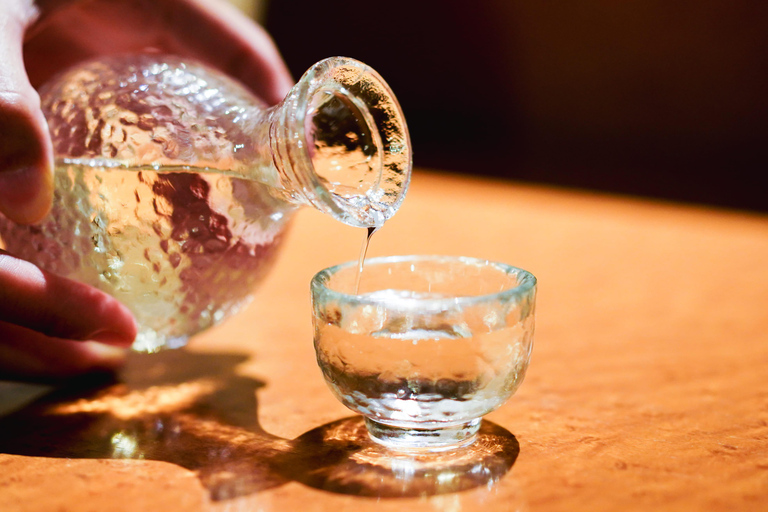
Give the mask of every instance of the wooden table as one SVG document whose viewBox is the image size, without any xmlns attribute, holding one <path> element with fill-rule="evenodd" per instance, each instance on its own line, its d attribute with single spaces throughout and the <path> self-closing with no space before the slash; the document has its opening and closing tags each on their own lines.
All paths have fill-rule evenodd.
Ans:
<svg viewBox="0 0 768 512">
<path fill-rule="evenodd" d="M 278 264 L 252 304 L 235 318 L 193 340 L 188 349 L 151 356 L 135 355 L 116 382 L 82 381 L 57 389 L 3 383 L 0 390 L 0 511 L 131 511 L 183 510 L 260 511 L 340 511 L 675 510 L 768 510 L 768 218 L 762 216 L 416 172 L 408 199 L 396 217 L 373 240 L 369 255 L 420 253 L 464 254 L 508 262 L 532 271 L 539 279 L 536 343 L 525 384 L 507 404 L 487 417 L 481 438 L 486 451 L 478 460 L 446 461 L 426 470 L 402 460 L 384 463 L 364 459 L 371 449 L 357 419 L 330 395 L 314 362 L 307 282 L 318 268 L 357 257 L 364 234 L 307 209 L 298 215 Z"/>
</svg>

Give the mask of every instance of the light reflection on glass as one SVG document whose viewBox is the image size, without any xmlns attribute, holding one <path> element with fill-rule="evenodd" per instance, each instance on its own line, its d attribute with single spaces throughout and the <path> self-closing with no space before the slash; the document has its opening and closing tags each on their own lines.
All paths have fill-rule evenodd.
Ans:
<svg viewBox="0 0 768 512">
<path fill-rule="evenodd" d="M 136 438 L 123 432 L 117 432 L 111 436 L 111 443 L 113 447 L 112 458 L 135 458 L 142 459 L 144 454 L 136 453 L 138 443 Z"/>
</svg>

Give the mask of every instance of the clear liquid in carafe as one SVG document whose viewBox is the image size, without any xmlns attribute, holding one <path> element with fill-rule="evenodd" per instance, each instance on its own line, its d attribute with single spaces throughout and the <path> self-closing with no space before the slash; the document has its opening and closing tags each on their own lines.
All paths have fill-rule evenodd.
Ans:
<svg viewBox="0 0 768 512">
<path fill-rule="evenodd" d="M 34 226 L 15 225 L 0 217 L 0 231 L 9 252 L 35 263 L 45 270 L 90 284 L 116 297 L 133 312 L 141 329 L 133 348 L 144 351 L 184 344 L 189 336 L 219 322 L 236 311 L 249 301 L 256 286 L 270 268 L 293 208 L 271 196 L 269 188 L 259 183 L 220 173 L 180 168 L 155 170 L 68 165 L 60 162 L 55 169 L 55 196 L 52 212 L 42 223 Z"/>
</svg>

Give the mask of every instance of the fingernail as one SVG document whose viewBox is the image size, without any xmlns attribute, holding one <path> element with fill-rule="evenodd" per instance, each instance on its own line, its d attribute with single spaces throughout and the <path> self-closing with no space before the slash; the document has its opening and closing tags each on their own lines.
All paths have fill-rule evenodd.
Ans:
<svg viewBox="0 0 768 512">
<path fill-rule="evenodd" d="M 106 368 L 114 369 L 120 367 L 125 363 L 129 350 L 125 348 L 122 348 L 91 341 L 83 342 L 89 352 L 94 358 L 94 362 L 100 366 Z"/>
<path fill-rule="evenodd" d="M 128 337 L 124 334 L 108 330 L 102 330 L 92 334 L 87 337 L 88 340 L 98 342 L 102 344 L 128 346 L 133 342 L 133 339 Z"/>
</svg>

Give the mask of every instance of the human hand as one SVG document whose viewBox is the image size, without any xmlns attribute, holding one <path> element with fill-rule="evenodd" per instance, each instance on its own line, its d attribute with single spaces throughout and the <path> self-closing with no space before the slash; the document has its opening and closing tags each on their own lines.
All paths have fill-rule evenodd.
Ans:
<svg viewBox="0 0 768 512">
<path fill-rule="evenodd" d="M 42 219 L 50 207 L 52 195 L 52 146 L 36 89 L 54 74 L 81 60 L 102 54 L 153 50 L 192 57 L 208 63 L 240 81 L 268 103 L 278 103 L 294 83 L 276 48 L 265 31 L 224 0 L 0 0 L 0 76 L 0 213 L 18 223 L 33 223 Z M 0 253 L 0 373 L 27 376 L 66 376 L 94 369 L 115 367 L 121 359 L 104 345 L 72 340 L 94 340 L 127 347 L 136 333 L 131 314 L 114 299 L 94 289 L 47 273 L 6 253 Z"/>
<path fill-rule="evenodd" d="M 91 371 L 110 371 L 120 366 L 125 358 L 125 350 L 136 336 L 137 329 L 131 313 L 115 299 L 89 286 L 45 272 L 30 263 L 13 257 L 0 249 L 0 378 L 24 379 L 63 378 Z"/>
</svg>

